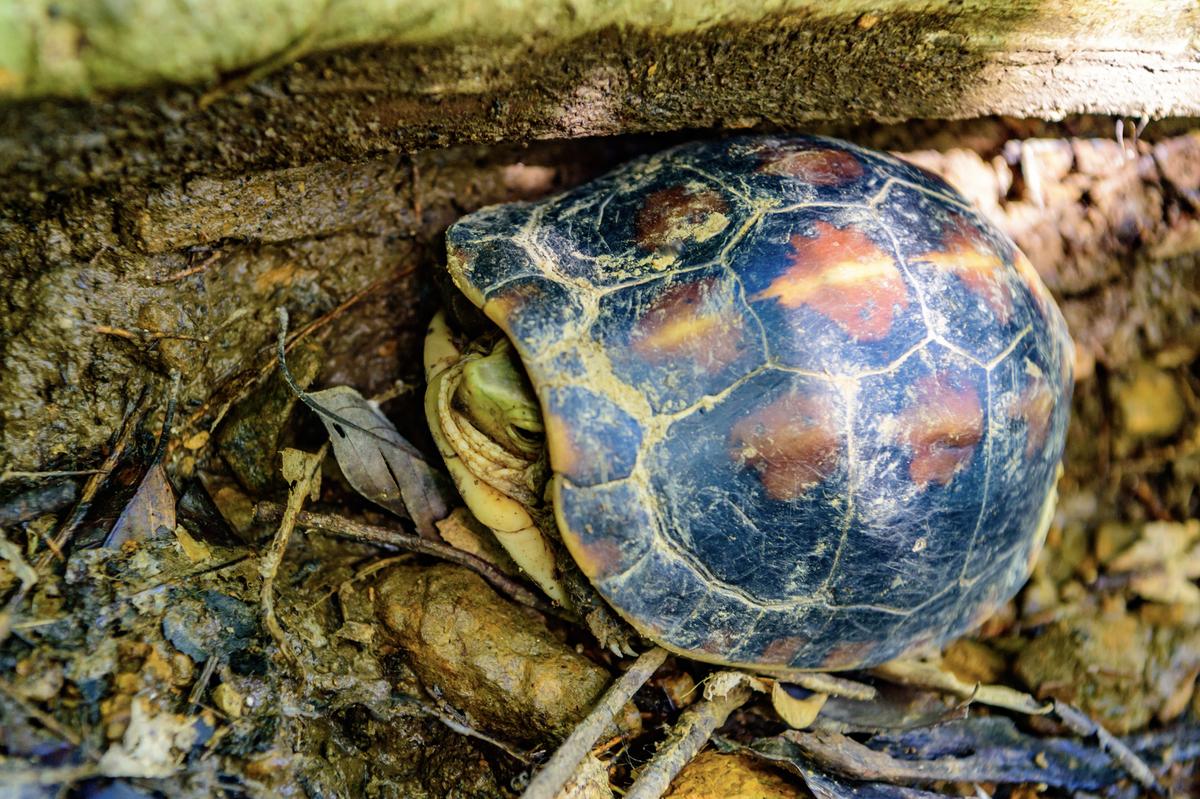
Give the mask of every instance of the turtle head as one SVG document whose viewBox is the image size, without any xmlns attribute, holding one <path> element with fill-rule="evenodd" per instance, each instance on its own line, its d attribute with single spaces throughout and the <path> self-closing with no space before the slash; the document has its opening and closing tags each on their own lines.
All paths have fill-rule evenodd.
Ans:
<svg viewBox="0 0 1200 799">
<path fill-rule="evenodd" d="M 490 439 L 514 454 L 529 460 L 536 460 L 544 448 L 544 429 L 541 412 L 532 387 L 508 339 L 500 337 L 486 354 L 465 362 L 455 396 L 456 403 L 473 424 Z"/>
</svg>

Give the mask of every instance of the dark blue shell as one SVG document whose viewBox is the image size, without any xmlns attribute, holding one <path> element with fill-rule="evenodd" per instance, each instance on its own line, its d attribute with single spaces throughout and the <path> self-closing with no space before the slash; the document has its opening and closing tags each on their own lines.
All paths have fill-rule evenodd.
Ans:
<svg viewBox="0 0 1200 799">
<path fill-rule="evenodd" d="M 840 669 L 879 663 L 916 646 L 944 641 L 979 623 L 1020 588 L 1044 539 L 1051 515 L 1072 386 L 1072 347 L 1063 318 L 1023 254 L 941 179 L 891 156 L 835 140 L 803 137 L 746 137 L 687 145 L 637 160 L 587 185 L 541 202 L 488 208 L 464 218 L 449 230 L 449 269 L 457 284 L 513 339 L 543 404 L 560 529 L 573 556 L 606 599 L 639 630 L 670 649 L 701 660 L 766 667 Z"/>
</svg>

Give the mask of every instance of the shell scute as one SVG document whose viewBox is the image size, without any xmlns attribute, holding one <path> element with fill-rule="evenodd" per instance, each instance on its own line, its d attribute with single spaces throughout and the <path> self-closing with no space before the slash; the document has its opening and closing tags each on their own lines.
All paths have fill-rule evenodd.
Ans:
<svg viewBox="0 0 1200 799">
<path fill-rule="evenodd" d="M 1017 549 L 1030 538 L 1029 519 L 1038 519 L 1044 498 L 1054 487 L 1068 420 L 1069 393 L 1064 397 L 1050 387 L 1058 374 L 1051 358 L 1039 345 L 1036 336 L 1025 336 L 1009 355 L 993 367 L 989 375 L 993 394 L 989 465 L 990 477 L 982 502 L 983 508 L 977 535 L 969 552 L 964 571 L 964 578 L 973 579 L 993 564 L 1010 558 L 1014 564 L 1023 560 Z"/>
<path fill-rule="evenodd" d="M 867 212 L 856 209 L 832 209 L 816 206 L 793 212 L 768 215 L 730 254 L 731 265 L 743 281 L 752 310 L 771 333 L 772 355 L 776 363 L 815 372 L 847 375 L 885 365 L 926 337 L 920 298 L 896 257 L 886 234 Z"/>
<path fill-rule="evenodd" d="M 561 528 L 573 533 L 563 538 L 576 562 L 588 578 L 600 585 L 631 569 L 653 544 L 656 523 L 637 487 L 629 481 L 617 481 L 597 486 L 579 486 L 566 479 L 559 479 L 556 484 L 554 506 Z"/>
<path fill-rule="evenodd" d="M 661 506 L 664 534 L 705 569 L 713 581 L 732 587 L 758 602 L 787 602 L 806 595 L 818 585 L 833 563 L 834 549 L 828 531 L 843 525 L 849 465 L 846 447 L 847 418 L 843 397 L 831 383 L 767 369 L 745 381 L 712 407 L 679 417 L 647 456 L 653 496 L 672 498 Z M 780 411 L 803 408 L 805 414 L 790 427 Z M 806 458 L 819 456 L 819 464 L 805 463 Z"/>
<path fill-rule="evenodd" d="M 1048 309 L 1038 308 L 1038 301 L 1028 288 L 1030 282 L 1016 267 L 1019 252 L 972 211 L 949 205 L 930 195 L 900 184 L 889 188 L 886 201 L 874 212 L 893 236 L 899 254 L 925 300 L 927 319 L 935 335 L 986 363 L 1001 354 L 1023 330 L 1047 324 Z"/>
<path fill-rule="evenodd" d="M 853 434 L 855 451 L 863 455 L 853 461 L 851 484 L 854 511 L 843 531 L 836 571 L 831 576 L 831 590 L 836 604 L 870 604 L 909 610 L 928 599 L 931 586 L 942 586 L 957 580 L 967 553 L 963 534 L 969 537 L 979 520 L 980 500 L 988 468 L 987 442 L 988 398 L 986 371 L 933 343 L 889 373 L 864 377 L 859 381 Z"/>
<path fill-rule="evenodd" d="M 542 275 L 519 278 L 505 282 L 487 292 L 481 307 L 487 316 L 499 325 L 514 343 L 523 356 L 535 358 L 552 349 L 561 339 L 564 333 L 580 326 L 584 318 L 584 308 L 578 297 L 565 286 Z"/>
<path fill-rule="evenodd" d="M 742 200 L 727 187 L 693 171 L 680 168 L 663 159 L 653 159 L 636 168 L 615 173 L 548 202 L 539 214 L 535 239 L 540 250 L 554 255 L 555 269 L 569 279 L 582 279 L 599 288 L 651 277 L 682 265 L 693 266 L 716 261 L 729 240 L 736 235 L 747 210 Z"/>
<path fill-rule="evenodd" d="M 857 148 L 844 142 L 818 137 L 783 137 L 768 136 L 749 139 L 733 139 L 725 148 L 727 180 L 733 180 L 762 207 L 784 207 L 802 204 L 833 203 L 865 206 L 890 178 L 881 171 Z"/>
<path fill-rule="evenodd" d="M 591 334 L 602 343 L 618 377 L 642 393 L 656 412 L 676 412 L 707 396 L 727 388 L 736 379 L 764 364 L 766 357 L 761 327 L 742 301 L 737 283 L 721 268 L 706 268 L 618 289 L 600 299 L 600 314 Z"/>
<path fill-rule="evenodd" d="M 623 479 L 629 476 L 638 461 L 642 440 L 642 428 L 636 419 L 604 394 L 576 385 L 550 387 L 542 396 L 544 420 L 552 468 L 555 472 L 566 476 L 575 484 L 587 486 Z"/>
</svg>

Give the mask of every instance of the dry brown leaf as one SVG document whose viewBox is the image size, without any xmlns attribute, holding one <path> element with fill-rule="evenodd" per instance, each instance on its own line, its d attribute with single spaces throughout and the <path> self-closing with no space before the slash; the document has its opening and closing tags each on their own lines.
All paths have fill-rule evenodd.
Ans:
<svg viewBox="0 0 1200 799">
<path fill-rule="evenodd" d="M 401 436 L 389 420 L 371 403 L 350 387 L 340 386 L 306 395 L 324 410 L 319 414 L 329 433 L 337 461 L 350 485 L 363 496 L 397 514 L 412 519 L 422 537 L 437 539 L 434 522 L 445 517 L 454 503 L 452 490 L 446 478 L 427 463 L 420 452 Z"/>
<path fill-rule="evenodd" d="M 116 548 L 130 540 L 138 541 L 153 537 L 161 527 L 173 532 L 176 526 L 175 497 L 161 463 L 151 467 L 144 476 L 135 493 L 125 507 L 105 540 L 105 546 Z"/>
</svg>

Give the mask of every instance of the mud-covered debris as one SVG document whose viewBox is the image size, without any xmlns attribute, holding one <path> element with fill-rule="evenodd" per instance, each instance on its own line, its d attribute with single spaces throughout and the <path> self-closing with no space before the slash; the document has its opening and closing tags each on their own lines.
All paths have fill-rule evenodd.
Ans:
<svg viewBox="0 0 1200 799">
<path fill-rule="evenodd" d="M 212 557 L 212 550 L 206 543 L 193 537 L 184 527 L 178 525 L 174 532 L 181 551 L 191 562 L 199 564 L 209 561 Z"/>
<path fill-rule="evenodd" d="M 162 622 L 163 635 L 175 648 L 198 662 L 202 662 L 214 655 L 222 656 L 248 649 L 256 643 L 261 634 L 255 609 L 246 602 L 218 591 L 209 589 L 196 594 L 177 597 L 166 610 Z"/>
<path fill-rule="evenodd" d="M 805 792 L 772 767 L 765 764 L 762 760 L 743 753 L 722 753 L 710 750 L 702 753 L 689 763 L 675 778 L 665 799 L 799 799 L 805 796 Z"/>
<path fill-rule="evenodd" d="M 148 700 L 137 696 L 132 703 L 129 723 L 120 742 L 113 745 L 100 757 L 99 766 L 100 772 L 110 777 L 168 777 L 182 767 L 184 756 L 196 739 L 197 733 L 193 721 L 186 716 L 154 709 Z"/>
<path fill-rule="evenodd" d="M 231 719 L 238 719 L 243 715 L 245 708 L 245 698 L 230 682 L 222 682 L 211 690 L 211 698 L 216 707 Z"/>
<path fill-rule="evenodd" d="M 0 527 L 13 526 L 33 519 L 44 514 L 57 513 L 72 504 L 78 495 L 78 487 L 73 480 L 61 480 L 42 485 L 31 487 L 4 498 L 0 503 Z"/>
<path fill-rule="evenodd" d="M 1114 392 L 1123 436 L 1134 441 L 1120 442 L 1127 451 L 1136 440 L 1166 438 L 1175 434 L 1180 428 L 1185 418 L 1186 408 L 1175 378 L 1171 373 L 1148 364 L 1141 364 L 1117 379 Z"/>
<path fill-rule="evenodd" d="M 1128 547 L 1112 558 L 1107 565 L 1110 571 L 1131 573 L 1130 587 L 1133 592 L 1144 599 L 1168 604 L 1179 603 L 1200 608 L 1200 590 L 1195 581 L 1200 575 L 1200 519 L 1191 519 L 1184 523 L 1152 522 L 1144 525 L 1139 538 Z"/>
<path fill-rule="evenodd" d="M 791 730 L 773 738 L 756 741 L 750 750 L 762 756 L 793 767 L 815 769 L 831 775 L 854 780 L 931 785 L 942 781 L 1043 784 L 1077 790 L 1091 790 L 1111 785 L 1124 775 L 1098 747 L 1089 746 L 1069 738 L 1048 738 L 1021 733 L 1008 718 L 982 716 L 890 734 L 875 735 L 864 743 L 837 733 Z"/>
<path fill-rule="evenodd" d="M 1190 202 L 1194 208 L 1200 210 L 1200 131 L 1194 131 L 1188 134 L 1164 140 L 1155 145 L 1153 154 L 1162 177 L 1178 192 Z"/>
<path fill-rule="evenodd" d="M 200 476 L 191 478 L 184 483 L 176 506 L 177 521 L 197 540 L 228 544 L 240 542 L 242 533 L 232 526 L 215 502 L 206 485 L 205 473 L 201 472 Z M 252 503 L 246 497 L 244 516 L 247 526 L 252 516 Z M 217 478 L 217 485 L 227 485 L 237 493 L 241 493 L 229 478 Z"/>
<path fill-rule="evenodd" d="M 8 676 L 10 682 L 9 689 L 15 695 L 25 699 L 40 702 L 47 702 L 57 697 L 64 685 L 64 669 L 61 662 L 44 650 L 36 651 L 16 662 L 15 666 Z"/>
<path fill-rule="evenodd" d="M 651 683 L 661 689 L 672 708 L 678 709 L 685 708 L 701 698 L 701 694 L 692 675 L 686 671 L 670 671 L 656 676 Z"/>
<path fill-rule="evenodd" d="M 474 725 L 501 738 L 524 742 L 565 737 L 596 700 L 609 682 L 608 672 L 554 638 L 543 624 L 498 596 L 482 578 L 460 567 L 436 565 L 427 567 L 405 566 L 395 568 L 377 585 L 378 612 L 405 651 L 409 662 L 426 689 L 468 716 Z"/>
<path fill-rule="evenodd" d="M 842 733 L 863 732 L 874 733 L 890 730 L 899 730 L 936 723 L 965 715 L 963 701 L 936 692 L 907 686 L 881 683 L 874 698 L 865 702 L 835 695 L 828 698 L 814 724 L 816 729 Z"/>
<path fill-rule="evenodd" d="M 279 485 L 279 452 L 283 444 L 282 439 L 297 398 L 277 372 L 256 390 L 236 405 L 219 429 L 216 438 L 219 451 L 238 481 L 252 494 L 262 495 Z M 315 379 L 321 368 L 323 352 L 319 344 L 306 338 L 303 343 L 290 352 L 288 364 L 294 378 L 301 387 L 306 387 Z"/>
<path fill-rule="evenodd" d="M 963 681 L 986 684 L 1001 682 L 1006 668 L 1006 662 L 1004 656 L 983 642 L 968 638 L 961 638 L 948 645 L 942 655 L 942 664 Z"/>
<path fill-rule="evenodd" d="M 1015 663 L 1016 674 L 1041 698 L 1054 698 L 1074 704 L 1114 734 L 1123 734 L 1143 728 L 1156 716 L 1166 719 L 1178 714 L 1190 699 L 1200 664 L 1200 634 L 1194 624 L 1176 627 L 1151 623 L 1132 613 L 1118 611 L 1099 616 L 1075 616 L 1053 623 L 1022 649 Z"/>
<path fill-rule="evenodd" d="M 253 537 L 255 501 L 242 490 L 236 481 L 231 478 L 210 472 L 200 471 L 198 478 L 213 506 L 225 524 L 242 540 L 249 543 Z M 220 532 L 219 528 L 212 528 L 209 532 Z"/>
<path fill-rule="evenodd" d="M 612 799 L 613 795 L 609 780 L 607 769 L 604 764 L 592 754 L 588 754 L 580 763 L 573 776 L 563 787 L 555 799 Z"/>
</svg>

